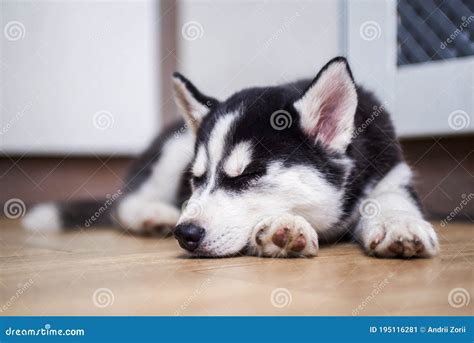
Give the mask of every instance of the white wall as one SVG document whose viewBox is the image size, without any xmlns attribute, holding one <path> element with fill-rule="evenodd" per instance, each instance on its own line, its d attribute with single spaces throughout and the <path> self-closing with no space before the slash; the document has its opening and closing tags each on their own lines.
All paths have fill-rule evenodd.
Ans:
<svg viewBox="0 0 474 343">
<path fill-rule="evenodd" d="M 344 54 L 348 56 L 356 81 L 375 93 L 391 113 L 398 133 L 404 137 L 469 133 L 474 131 L 472 85 L 472 58 L 422 64 L 398 69 L 396 63 L 397 25 L 396 0 L 315 0 L 289 1 L 227 0 L 218 1 L 196 0 L 180 0 L 179 5 L 178 30 L 179 70 L 188 77 L 204 92 L 222 99 L 242 88 L 257 85 L 275 84 L 294 80 L 301 77 L 313 77 L 324 63 L 336 55 Z"/>
<path fill-rule="evenodd" d="M 435 61 L 414 65 L 404 66 L 398 70 L 395 77 L 396 91 L 396 112 L 395 122 L 398 126 L 400 134 L 405 137 L 439 135 L 474 134 L 474 122 L 473 118 L 474 108 L 474 56 L 440 61 Z"/>
<path fill-rule="evenodd" d="M 0 152 L 11 154 L 125 154 L 141 152 L 160 127 L 160 74 L 159 32 L 160 18 L 158 2 L 153 0 L 119 1 L 3 1 L 0 10 Z M 472 116 L 473 99 L 469 91 L 472 84 L 472 73 L 453 73 L 451 64 L 398 69 L 395 64 L 396 25 L 395 18 L 395 1 L 295 0 L 276 1 L 256 0 L 180 0 L 178 4 L 177 51 L 165 52 L 166 57 L 178 59 L 178 69 L 187 76 L 204 92 L 221 99 L 244 87 L 282 83 L 304 77 L 311 79 L 330 58 L 347 52 L 357 80 L 376 92 L 392 111 L 399 133 L 403 135 L 417 135 L 473 132 L 473 120 L 466 129 L 454 131 L 449 120 L 451 113 L 462 110 L 461 115 Z M 365 23 L 375 21 L 379 25 L 380 34 L 373 40 L 362 37 L 361 29 Z M 472 63 L 459 61 L 462 70 L 472 68 Z M 429 85 L 418 73 L 431 74 Z M 440 84 L 447 86 L 440 91 Z"/>
<path fill-rule="evenodd" d="M 2 1 L 0 20 L 1 34 L 0 38 L 1 54 L 1 102 L 0 147 L 5 153 L 34 154 L 82 154 L 86 153 L 107 154 L 125 154 L 140 152 L 156 132 L 159 122 L 159 63 L 158 4 L 152 0 L 140 1 L 20 1 Z"/>
<path fill-rule="evenodd" d="M 296 1 L 243 1 L 239 0 L 223 1 L 199 1 L 185 0 L 179 2 L 178 32 L 179 68 L 182 73 L 189 78 L 203 91 L 213 96 L 223 99 L 239 89 L 250 86 L 275 84 L 294 80 L 298 78 L 312 78 L 327 61 L 341 52 L 340 41 L 342 13 L 339 9 L 340 2 L 332 0 Z"/>
<path fill-rule="evenodd" d="M 348 19 L 347 53 L 356 80 L 375 93 L 390 111 L 397 132 L 400 137 L 412 137 L 466 134 L 474 132 L 474 122 L 472 118 L 474 107 L 474 100 L 472 88 L 474 76 L 474 57 L 434 61 L 399 67 L 396 64 L 397 30 L 396 0 L 346 0 Z"/>
</svg>

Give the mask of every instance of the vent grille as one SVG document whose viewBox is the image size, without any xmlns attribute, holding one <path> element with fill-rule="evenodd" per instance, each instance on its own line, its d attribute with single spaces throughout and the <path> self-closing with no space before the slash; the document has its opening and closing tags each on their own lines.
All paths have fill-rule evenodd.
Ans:
<svg viewBox="0 0 474 343">
<path fill-rule="evenodd" d="M 397 57 L 398 65 L 412 64 L 435 60 L 441 60 L 466 56 L 474 55 L 474 0 L 399 0 L 397 5 L 398 19 L 398 38 Z"/>
</svg>

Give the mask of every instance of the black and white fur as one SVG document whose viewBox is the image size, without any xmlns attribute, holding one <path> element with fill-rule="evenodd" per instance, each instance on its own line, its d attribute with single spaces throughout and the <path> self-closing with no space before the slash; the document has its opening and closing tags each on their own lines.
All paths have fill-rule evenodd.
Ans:
<svg viewBox="0 0 474 343">
<path fill-rule="evenodd" d="M 317 255 L 320 241 L 334 241 L 348 234 L 358 241 L 369 254 L 382 257 L 435 256 L 438 251 L 437 236 L 431 225 L 423 219 L 412 184 L 412 172 L 404 161 L 388 114 L 372 94 L 355 84 L 346 59 L 339 57 L 327 63 L 313 80 L 304 80 L 280 86 L 244 89 L 222 102 L 204 95 L 188 80 L 179 74 L 173 75 L 176 101 L 185 119 L 161 135 L 135 163 L 126 181 L 125 194 L 105 216 L 102 224 L 112 217 L 123 227 L 136 232 L 142 232 L 159 227 L 176 227 L 175 232 L 181 246 L 199 256 L 227 256 L 241 253 L 278 257 Z M 25 219 L 25 226 L 34 229 L 81 225 L 101 202 L 91 204 L 54 204 L 37 206 Z M 369 215 L 365 215 L 364 205 L 374 207 Z"/>
</svg>

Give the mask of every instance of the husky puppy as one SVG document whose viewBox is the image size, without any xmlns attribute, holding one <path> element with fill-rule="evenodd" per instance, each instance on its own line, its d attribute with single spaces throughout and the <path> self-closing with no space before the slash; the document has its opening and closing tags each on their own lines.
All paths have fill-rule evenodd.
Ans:
<svg viewBox="0 0 474 343">
<path fill-rule="evenodd" d="M 358 241 L 368 254 L 380 257 L 430 257 L 438 253 L 438 240 L 433 228 L 423 217 L 412 184 L 412 172 L 404 161 L 389 115 L 371 93 L 356 85 L 346 59 L 339 56 L 327 63 L 313 79 L 275 86 L 244 89 L 221 102 L 200 92 L 189 80 L 177 73 L 173 77 L 176 101 L 185 121 L 177 124 L 157 138 L 132 167 L 123 189 L 125 193 L 114 204 L 103 211 L 94 224 L 117 224 L 129 230 L 143 232 L 159 227 L 174 227 L 173 232 L 181 247 L 195 255 L 217 257 L 242 253 L 270 257 L 317 256 L 320 242 L 338 240 L 347 235 Z M 27 228 L 42 229 L 81 226 L 103 206 L 103 201 L 39 205 L 24 220 Z"/>
</svg>

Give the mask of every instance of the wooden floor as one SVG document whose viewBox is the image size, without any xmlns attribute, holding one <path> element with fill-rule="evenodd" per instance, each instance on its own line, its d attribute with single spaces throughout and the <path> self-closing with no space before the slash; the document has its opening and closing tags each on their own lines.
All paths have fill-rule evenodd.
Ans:
<svg viewBox="0 0 474 343">
<path fill-rule="evenodd" d="M 109 229 L 66 233 L 47 236 L 23 232 L 15 220 L 0 219 L 0 315 L 473 315 L 474 298 L 467 305 L 467 300 L 474 295 L 473 263 L 474 259 L 473 224 L 450 224 L 445 228 L 438 228 L 442 244 L 442 254 L 434 259 L 396 260 L 375 259 L 365 256 L 357 246 L 348 243 L 322 248 L 318 257 L 313 259 L 265 259 L 253 257 L 242 257 L 222 259 L 189 259 L 179 248 L 173 238 L 139 238 Z"/>
</svg>

